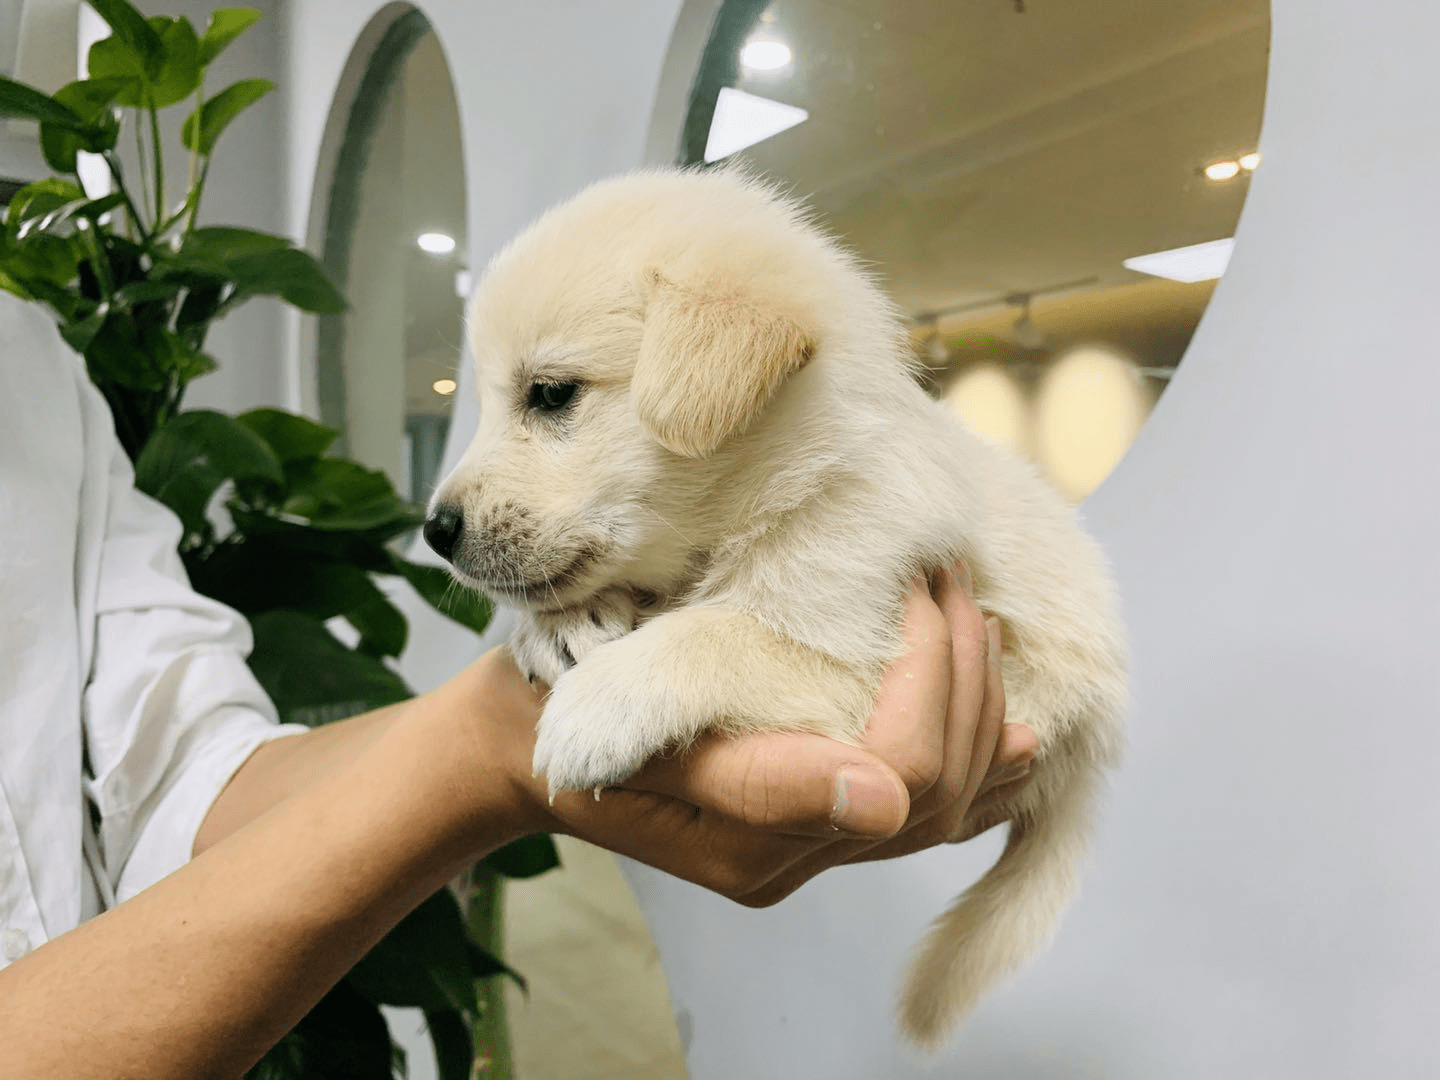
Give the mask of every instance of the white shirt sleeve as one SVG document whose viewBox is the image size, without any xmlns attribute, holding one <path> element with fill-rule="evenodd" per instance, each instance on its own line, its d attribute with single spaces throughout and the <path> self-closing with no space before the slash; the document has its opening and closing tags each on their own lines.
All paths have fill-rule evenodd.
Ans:
<svg viewBox="0 0 1440 1080">
<path fill-rule="evenodd" d="M 100 851 L 117 902 L 126 899 L 188 862 L 196 833 L 212 803 L 240 765 L 265 741 L 307 730 L 299 725 L 278 725 L 274 708 L 244 661 L 253 644 L 248 623 L 240 614 L 191 590 L 177 548 L 183 527 L 166 507 L 133 488 L 133 468 L 114 436 L 107 405 L 97 391 L 86 385 L 87 441 L 99 442 L 95 428 L 103 431 L 110 447 L 108 473 L 101 481 L 107 487 L 94 616 L 92 660 L 83 699 L 87 795 L 98 812 Z"/>
</svg>

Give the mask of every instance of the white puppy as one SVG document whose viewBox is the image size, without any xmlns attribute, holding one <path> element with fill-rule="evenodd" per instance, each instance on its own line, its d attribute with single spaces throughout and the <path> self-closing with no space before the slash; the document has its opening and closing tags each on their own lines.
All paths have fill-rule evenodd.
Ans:
<svg viewBox="0 0 1440 1080">
<path fill-rule="evenodd" d="M 1126 694 L 1124 637 L 1104 560 L 1068 505 L 1026 464 L 975 436 L 917 386 L 898 314 L 852 258 L 809 223 L 801 207 L 753 178 L 727 171 L 650 171 L 599 183 L 545 215 L 492 261 L 470 313 L 482 419 L 473 445 L 437 494 L 426 534 L 463 581 L 522 612 L 512 648 L 523 669 L 554 686 L 540 723 L 534 762 L 554 789 L 592 789 L 622 781 L 652 755 L 708 731 L 804 730 L 855 741 L 863 731 L 883 669 L 899 655 L 905 582 L 963 556 L 972 570 L 978 605 L 1001 618 L 1008 720 L 1032 726 L 1041 742 L 1029 782 L 1013 800 L 1009 841 L 998 863 L 939 919 L 917 954 L 900 1009 L 903 1030 L 920 1044 L 936 1044 L 991 985 L 1047 939 L 1074 887 L 1101 770 L 1115 758 Z"/>
</svg>

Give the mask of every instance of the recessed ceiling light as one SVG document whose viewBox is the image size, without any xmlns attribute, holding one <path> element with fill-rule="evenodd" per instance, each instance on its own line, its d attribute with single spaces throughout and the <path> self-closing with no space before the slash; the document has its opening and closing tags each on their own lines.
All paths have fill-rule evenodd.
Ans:
<svg viewBox="0 0 1440 1080">
<path fill-rule="evenodd" d="M 792 62 L 792 50 L 781 41 L 758 39 L 747 42 L 740 51 L 740 63 L 745 67 L 753 70 L 770 71 L 782 69 Z"/>
<path fill-rule="evenodd" d="M 417 238 L 417 244 L 425 252 L 436 255 L 444 255 L 453 252 L 456 246 L 456 241 L 452 236 L 439 232 L 427 232 L 420 234 Z"/>
<path fill-rule="evenodd" d="M 432 384 L 432 390 L 437 394 L 443 396 L 448 396 L 453 394 L 457 388 L 457 384 L 454 379 L 446 378 L 436 379 Z"/>
<path fill-rule="evenodd" d="M 1242 171 L 1239 161 L 1227 160 L 1212 163 L 1206 166 L 1204 170 L 1205 176 L 1212 181 L 1223 182 L 1234 178 Z"/>
<path fill-rule="evenodd" d="M 808 119 L 807 110 L 727 87 L 720 89 L 711 123 L 704 157 L 707 162 L 718 160 L 771 137 Z"/>
<path fill-rule="evenodd" d="M 1238 163 L 1242 169 L 1248 172 L 1252 172 L 1257 169 L 1262 160 L 1262 156 L 1258 151 L 1243 155 L 1238 159 Z"/>
<path fill-rule="evenodd" d="M 1126 259 L 1123 264 L 1126 268 L 1150 275 L 1185 283 L 1191 283 L 1219 278 L 1224 274 L 1233 251 L 1234 238 L 1226 238 L 1214 241 Z"/>
</svg>

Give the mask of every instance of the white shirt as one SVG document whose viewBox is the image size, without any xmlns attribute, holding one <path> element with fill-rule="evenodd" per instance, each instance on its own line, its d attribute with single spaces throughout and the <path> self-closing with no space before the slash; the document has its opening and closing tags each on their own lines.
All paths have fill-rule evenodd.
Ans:
<svg viewBox="0 0 1440 1080">
<path fill-rule="evenodd" d="M 305 729 L 277 725 L 273 707 L 243 661 L 252 644 L 248 624 L 240 615 L 191 591 L 176 550 L 182 526 L 165 507 L 133 489 L 131 465 L 115 437 L 108 407 L 45 312 L 0 290 L 0 966 L 163 877 L 188 860 L 196 831 L 214 799 L 240 764 L 264 741 Z"/>
</svg>

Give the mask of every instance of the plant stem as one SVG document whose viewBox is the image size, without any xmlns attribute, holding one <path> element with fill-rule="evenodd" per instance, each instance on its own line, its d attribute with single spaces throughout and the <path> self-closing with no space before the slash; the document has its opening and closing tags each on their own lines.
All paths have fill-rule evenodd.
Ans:
<svg viewBox="0 0 1440 1080">
<path fill-rule="evenodd" d="M 157 224 L 165 218 L 164 179 L 163 154 L 158 122 L 158 112 L 152 104 L 149 110 L 150 116 L 155 169 L 155 220 Z"/>
<path fill-rule="evenodd" d="M 477 1064 L 483 1060 L 484 1065 L 475 1071 L 475 1076 L 487 1080 L 514 1080 L 514 1066 L 506 1016 L 504 977 L 496 975 L 481 980 L 477 986 L 482 1011 L 471 1026 Z M 491 868 L 480 862 L 470 871 L 466 920 L 472 939 L 494 956 L 501 956 L 503 937 L 503 892 L 505 880 Z"/>
<path fill-rule="evenodd" d="M 138 167 L 140 174 L 140 202 L 144 204 L 148 186 L 148 176 L 146 166 L 146 158 L 143 135 L 143 116 L 137 113 L 135 131 Z M 148 239 L 149 233 L 142 219 L 137 214 L 136 223 L 143 239 Z"/>
<path fill-rule="evenodd" d="M 130 217 L 143 243 L 148 240 L 144 224 L 136 207 L 129 194 L 125 184 L 119 163 L 112 152 L 106 151 L 103 156 L 118 191 L 121 195 Z"/>
<path fill-rule="evenodd" d="M 207 155 L 204 160 L 198 181 L 194 186 L 192 192 L 190 211 L 190 219 L 187 227 L 186 234 L 193 233 L 200 202 L 208 175 L 211 158 Z"/>
<path fill-rule="evenodd" d="M 194 224 L 193 206 L 198 201 L 197 182 L 199 175 L 199 137 L 200 119 L 203 108 L 203 72 L 196 92 L 194 144 L 191 148 L 187 205 L 191 207 L 190 219 L 186 230 L 187 234 L 193 230 Z"/>
<path fill-rule="evenodd" d="M 78 234 L 84 238 L 84 242 L 88 250 L 93 270 L 103 299 L 108 302 L 113 295 L 113 280 L 110 274 L 107 254 L 94 226 L 88 222 L 82 222 L 77 230 Z"/>
</svg>

